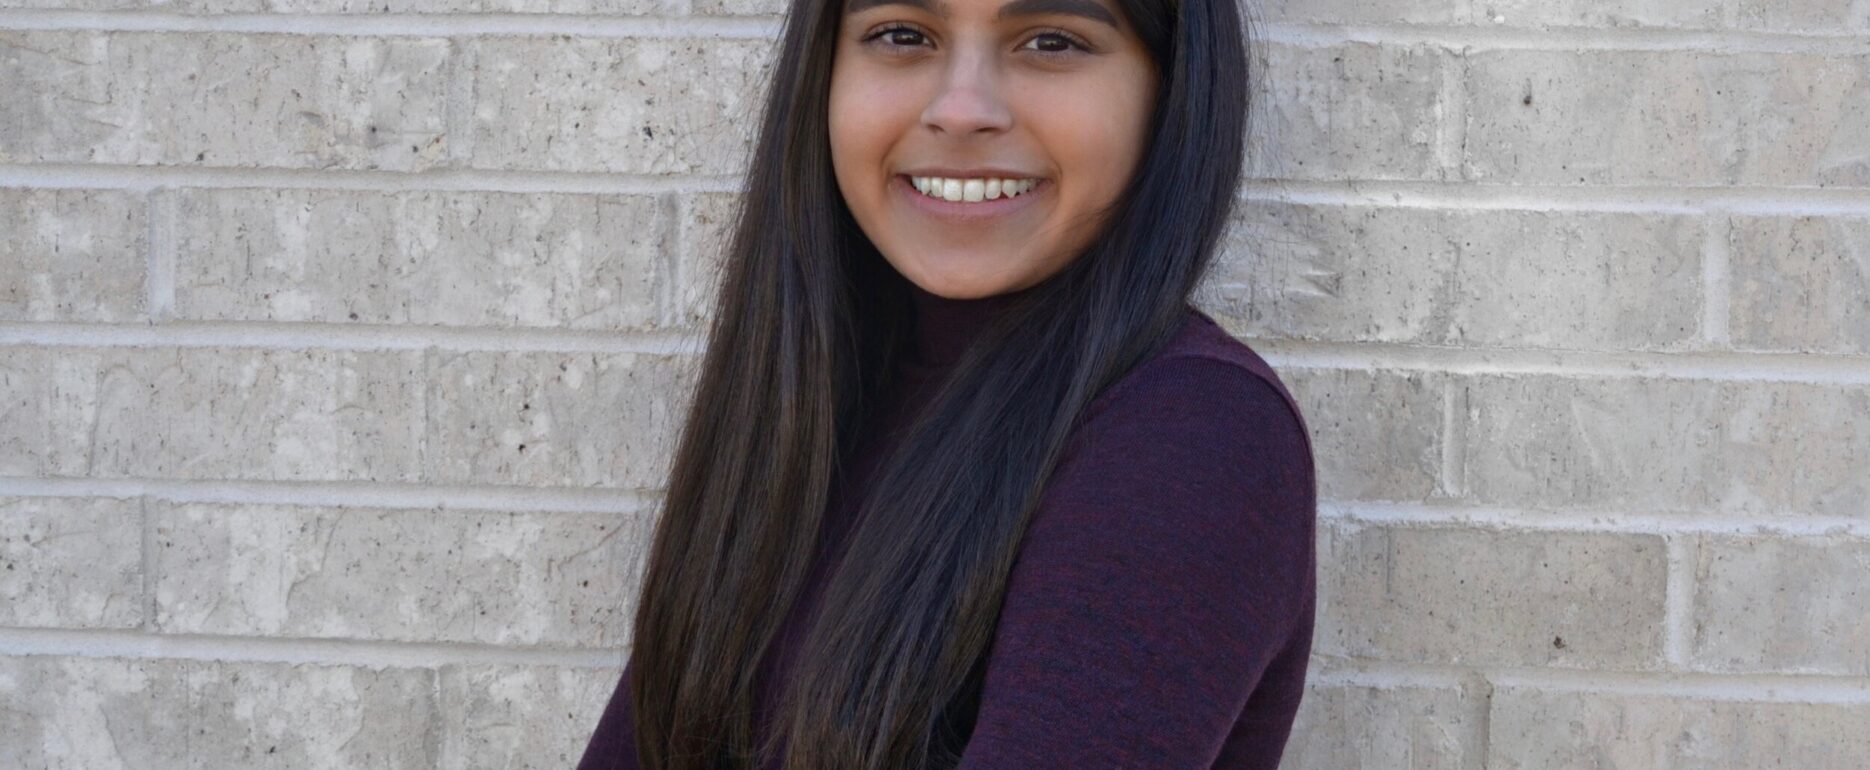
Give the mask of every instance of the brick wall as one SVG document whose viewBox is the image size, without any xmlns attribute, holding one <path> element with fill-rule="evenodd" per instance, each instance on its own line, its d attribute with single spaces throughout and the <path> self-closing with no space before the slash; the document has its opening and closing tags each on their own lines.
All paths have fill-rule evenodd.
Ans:
<svg viewBox="0 0 1870 770">
<path fill-rule="evenodd" d="M 0 714 L 0 767 L 568 767 L 580 753 L 624 658 L 636 577 L 706 315 L 704 295 L 778 20 L 774 0 L 298 0 L 0 0 Z M 1256 0 L 1262 71 L 1244 205 L 1200 304 L 1278 366 L 1306 407 L 1321 464 L 1320 605 L 1311 687 L 1288 751 L 1287 768 L 1855 767 L 1870 747 L 1870 473 L 1870 1 L 1843 0 Z"/>
</svg>

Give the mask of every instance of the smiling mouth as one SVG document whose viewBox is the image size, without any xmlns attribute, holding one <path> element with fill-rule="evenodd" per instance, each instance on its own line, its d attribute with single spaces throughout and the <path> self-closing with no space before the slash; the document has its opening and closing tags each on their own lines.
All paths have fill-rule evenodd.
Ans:
<svg viewBox="0 0 1870 770">
<path fill-rule="evenodd" d="M 952 202 L 974 203 L 1016 197 L 1027 193 L 1044 180 L 1039 178 L 959 178 L 924 176 L 906 177 L 913 188 L 926 197 Z"/>
</svg>

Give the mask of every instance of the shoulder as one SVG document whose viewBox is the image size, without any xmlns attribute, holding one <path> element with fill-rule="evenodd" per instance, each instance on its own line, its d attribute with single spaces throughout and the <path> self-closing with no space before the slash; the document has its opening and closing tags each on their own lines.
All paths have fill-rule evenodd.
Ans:
<svg viewBox="0 0 1870 770">
<path fill-rule="evenodd" d="M 1189 516 L 1227 516 L 1246 507 L 1273 518 L 1310 520 L 1316 505 L 1315 465 L 1308 428 L 1299 407 L 1273 369 L 1250 348 L 1194 309 L 1167 345 L 1096 397 L 1072 434 L 1048 487 L 1054 496 L 1082 504 L 1094 503 L 1118 516 L 1128 511 L 1181 512 Z"/>
<path fill-rule="evenodd" d="M 1049 480 L 1027 534 L 1029 548 L 1087 570 L 1104 564 L 1111 574 L 1159 574 L 1166 563 L 1184 564 L 1189 571 L 1187 586 L 1205 586 L 1199 593 L 1242 617 L 1258 617 L 1281 629 L 1301 620 L 1311 592 L 1315 544 L 1316 486 L 1310 440 L 1299 409 L 1274 371 L 1245 344 L 1231 337 L 1203 315 L 1187 319 L 1170 344 L 1105 390 L 1080 423 Z"/>
<path fill-rule="evenodd" d="M 1245 342 L 1232 336 L 1209 316 L 1191 306 L 1168 343 L 1155 355 L 1105 389 L 1087 408 L 1076 443 L 1172 438 L 1169 431 L 1186 431 L 1181 440 L 1205 439 L 1204 449 L 1235 455 L 1252 454 L 1262 459 L 1274 453 L 1303 459 L 1306 474 L 1311 474 L 1313 455 L 1309 430 L 1298 402 L 1271 365 Z M 1120 430 L 1125 425 L 1152 427 L 1150 431 Z"/>
</svg>

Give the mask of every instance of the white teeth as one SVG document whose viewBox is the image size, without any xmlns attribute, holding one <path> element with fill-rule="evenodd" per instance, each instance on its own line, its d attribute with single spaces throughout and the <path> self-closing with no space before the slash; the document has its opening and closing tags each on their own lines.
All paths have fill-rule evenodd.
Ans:
<svg viewBox="0 0 1870 770">
<path fill-rule="evenodd" d="M 977 202 L 1005 197 L 1015 197 L 1031 190 L 1040 180 L 1031 178 L 1025 179 L 1002 179 L 998 178 L 970 179 L 935 177 L 911 177 L 912 184 L 920 193 L 933 197 L 956 202 Z"/>
</svg>

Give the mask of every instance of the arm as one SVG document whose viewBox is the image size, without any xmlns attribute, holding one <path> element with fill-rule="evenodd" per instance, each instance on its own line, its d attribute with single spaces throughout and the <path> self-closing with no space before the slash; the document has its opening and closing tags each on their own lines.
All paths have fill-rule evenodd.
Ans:
<svg viewBox="0 0 1870 770">
<path fill-rule="evenodd" d="M 632 654 L 585 750 L 576 770 L 637 770 L 636 741 L 633 710 L 629 693 L 635 658 Z"/>
<path fill-rule="evenodd" d="M 1156 362 L 1083 426 L 1050 482 L 1013 568 L 985 673 L 977 721 L 960 763 L 961 770 L 1012 770 L 1016 768 L 1144 768 L 1168 770 L 1211 768 L 1269 664 L 1309 622 L 1315 505 L 1305 428 L 1272 385 L 1234 364 L 1206 358 L 1180 357 Z"/>
</svg>

